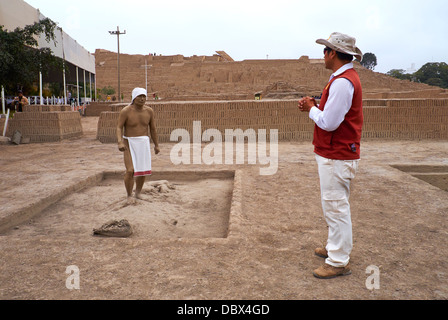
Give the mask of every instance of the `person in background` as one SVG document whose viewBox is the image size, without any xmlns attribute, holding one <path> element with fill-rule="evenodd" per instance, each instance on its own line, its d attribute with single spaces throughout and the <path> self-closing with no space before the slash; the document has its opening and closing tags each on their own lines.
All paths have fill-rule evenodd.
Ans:
<svg viewBox="0 0 448 320">
<path fill-rule="evenodd" d="M 28 99 L 24 96 L 23 97 L 23 93 L 20 89 L 18 92 L 18 96 L 14 98 L 13 105 L 15 106 L 15 110 L 19 112 L 22 112 L 23 110 L 23 106 L 29 105 L 29 103 Z"/>
</svg>

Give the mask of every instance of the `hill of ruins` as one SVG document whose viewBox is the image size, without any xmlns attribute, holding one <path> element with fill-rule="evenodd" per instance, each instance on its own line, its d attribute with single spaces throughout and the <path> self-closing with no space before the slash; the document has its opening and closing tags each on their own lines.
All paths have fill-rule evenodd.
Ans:
<svg viewBox="0 0 448 320">
<path fill-rule="evenodd" d="M 319 96 L 330 76 L 331 72 L 325 68 L 323 59 L 310 59 L 306 56 L 295 59 L 271 60 L 273 59 L 235 61 L 223 51 L 218 51 L 213 56 L 197 56 L 185 57 L 181 55 L 166 56 L 162 55 L 138 55 L 120 54 L 120 86 L 125 101 L 130 101 L 132 89 L 136 87 L 147 87 L 149 95 L 157 95 L 160 99 L 169 100 L 223 100 L 254 99 L 256 93 L 262 93 L 262 98 L 285 99 L 294 99 L 304 95 Z M 359 73 L 363 86 L 364 98 L 371 99 L 408 98 L 437 98 L 448 97 L 448 91 L 440 88 L 404 80 L 399 80 L 389 76 L 369 70 L 355 62 L 355 68 Z M 112 86 L 118 94 L 117 65 L 117 53 L 98 48 L 95 52 L 97 89 Z M 145 65 L 149 66 L 145 74 Z"/>
</svg>

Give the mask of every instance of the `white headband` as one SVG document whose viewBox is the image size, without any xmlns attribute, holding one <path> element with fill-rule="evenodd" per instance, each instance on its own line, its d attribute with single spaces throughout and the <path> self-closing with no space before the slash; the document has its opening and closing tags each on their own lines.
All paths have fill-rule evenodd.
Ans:
<svg viewBox="0 0 448 320">
<path fill-rule="evenodd" d="M 141 88 L 135 88 L 134 90 L 133 88 L 132 95 L 132 104 L 134 100 L 137 96 L 144 94 L 143 95 L 147 96 L 147 91 L 145 89 Z"/>
</svg>

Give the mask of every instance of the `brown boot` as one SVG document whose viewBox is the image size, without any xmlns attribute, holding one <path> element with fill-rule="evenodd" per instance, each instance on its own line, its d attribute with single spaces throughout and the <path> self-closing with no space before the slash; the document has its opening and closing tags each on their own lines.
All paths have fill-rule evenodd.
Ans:
<svg viewBox="0 0 448 320">
<path fill-rule="evenodd" d="M 344 267 L 334 267 L 330 265 L 325 263 L 325 264 L 318 268 L 313 271 L 313 275 L 318 278 L 323 279 L 328 279 L 340 276 L 350 275 L 351 274 L 350 265 L 348 264 Z"/>
<path fill-rule="evenodd" d="M 316 248 L 314 252 L 315 252 L 315 256 L 316 255 L 323 258 L 328 258 L 328 253 L 326 249 L 324 248 Z"/>
</svg>

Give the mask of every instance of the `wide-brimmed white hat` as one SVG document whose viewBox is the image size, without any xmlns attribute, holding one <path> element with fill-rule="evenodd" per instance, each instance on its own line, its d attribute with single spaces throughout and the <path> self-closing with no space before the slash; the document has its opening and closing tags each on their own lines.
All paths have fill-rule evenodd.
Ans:
<svg viewBox="0 0 448 320">
<path fill-rule="evenodd" d="M 333 32 L 327 40 L 321 39 L 316 40 L 316 43 L 324 45 L 336 51 L 344 53 L 355 56 L 361 62 L 363 55 L 360 49 L 356 45 L 356 39 L 348 35 L 337 32 Z"/>
<path fill-rule="evenodd" d="M 146 89 L 142 88 L 138 88 L 138 87 L 134 89 L 133 88 L 132 95 L 132 104 L 134 100 L 137 96 L 144 94 L 143 95 L 147 96 L 147 92 Z"/>
</svg>

